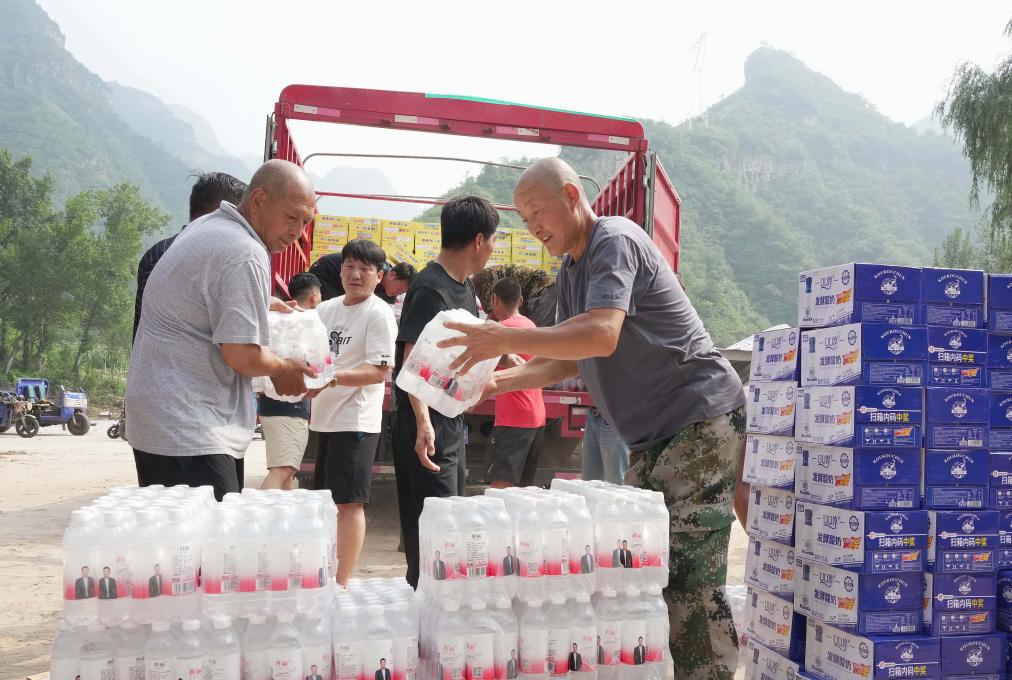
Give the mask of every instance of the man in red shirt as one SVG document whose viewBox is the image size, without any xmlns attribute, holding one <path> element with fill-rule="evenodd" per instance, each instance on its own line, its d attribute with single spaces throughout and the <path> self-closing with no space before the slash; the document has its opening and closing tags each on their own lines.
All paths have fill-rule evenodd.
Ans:
<svg viewBox="0 0 1012 680">
<path fill-rule="evenodd" d="M 533 483 L 542 446 L 546 417 L 542 392 L 539 388 L 510 392 L 497 396 L 494 429 L 490 443 L 492 460 L 488 475 L 490 485 L 494 488 L 505 488 L 517 485 L 527 486 Z M 504 326 L 516 328 L 534 328 L 536 324 L 518 312 L 523 301 L 520 285 L 514 278 L 503 278 L 496 282 L 492 290 L 491 303 L 493 317 Z M 532 359 L 530 355 L 508 355 L 500 367 L 514 366 Z"/>
</svg>

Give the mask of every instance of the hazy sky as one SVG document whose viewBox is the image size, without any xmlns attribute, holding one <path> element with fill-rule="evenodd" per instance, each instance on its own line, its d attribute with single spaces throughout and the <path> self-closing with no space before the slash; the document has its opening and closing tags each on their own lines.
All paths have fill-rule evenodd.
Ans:
<svg viewBox="0 0 1012 680">
<path fill-rule="evenodd" d="M 708 105 L 741 86 L 746 55 L 762 44 L 787 50 L 849 91 L 858 92 L 888 117 L 910 124 L 928 115 L 958 63 L 967 59 L 991 67 L 1012 45 L 1001 33 L 1012 15 L 1008 1 L 973 1 L 959 6 L 937 2 L 697 2 L 526 2 L 383 2 L 188 0 L 143 3 L 136 0 L 38 0 L 66 35 L 68 50 L 102 78 L 147 90 L 168 102 L 195 110 L 210 123 L 223 147 L 237 155 L 261 155 L 265 119 L 285 84 L 304 83 L 471 95 L 598 113 L 660 118 L 674 123 L 699 112 L 698 102 Z M 315 125 L 297 137 L 300 149 L 424 153 L 488 158 L 517 153 L 517 146 L 431 135 L 377 136 L 355 128 Z M 378 163 L 402 193 L 438 193 L 469 168 L 460 166 L 418 169 L 417 165 Z M 551 154 L 551 148 L 538 147 L 527 154 Z M 703 78 L 694 73 L 698 53 Z"/>
</svg>

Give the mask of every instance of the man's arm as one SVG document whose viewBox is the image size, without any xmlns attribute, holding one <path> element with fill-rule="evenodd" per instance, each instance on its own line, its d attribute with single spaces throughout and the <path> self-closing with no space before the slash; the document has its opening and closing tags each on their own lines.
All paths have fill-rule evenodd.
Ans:
<svg viewBox="0 0 1012 680">
<path fill-rule="evenodd" d="M 334 378 L 329 386 L 358 387 L 382 383 L 385 381 L 391 370 L 391 366 L 379 366 L 367 363 L 363 364 L 355 368 L 337 371 Z"/>
<path fill-rule="evenodd" d="M 484 397 L 515 391 L 540 388 L 556 384 L 567 378 L 578 375 L 577 362 L 571 361 L 536 357 L 531 360 L 519 366 L 494 373 L 492 378 L 484 393 Z"/>
<path fill-rule="evenodd" d="M 415 451 L 423 467 L 434 472 L 439 472 L 441 468 L 430 459 L 435 455 L 435 442 L 434 429 L 431 422 L 428 406 L 412 394 L 408 394 L 409 400 L 416 419 L 416 434 Z M 404 352 L 402 362 L 402 366 L 406 364 L 415 343 L 407 341 L 404 345 Z"/>
<path fill-rule="evenodd" d="M 271 378 L 279 395 L 288 396 L 297 396 L 307 392 L 303 376 L 315 377 L 315 371 L 310 367 L 293 359 L 282 359 L 266 348 L 253 344 L 243 344 L 223 343 L 221 346 L 222 358 L 229 367 L 241 374 L 248 377 L 267 376 Z"/>
</svg>

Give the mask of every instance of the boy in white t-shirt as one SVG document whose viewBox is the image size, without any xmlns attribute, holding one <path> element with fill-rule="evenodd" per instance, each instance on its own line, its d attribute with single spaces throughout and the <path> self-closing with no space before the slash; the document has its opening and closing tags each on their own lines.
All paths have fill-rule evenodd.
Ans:
<svg viewBox="0 0 1012 680">
<path fill-rule="evenodd" d="M 364 541 L 365 527 L 364 504 L 369 502 L 372 468 L 380 438 L 385 380 L 392 366 L 397 329 L 391 306 L 373 294 L 382 277 L 386 254 L 377 244 L 364 239 L 354 239 L 343 248 L 341 274 L 345 295 L 320 303 L 316 309 L 329 334 L 331 352 L 336 355 L 336 376 L 328 387 L 312 400 L 310 427 L 317 453 L 314 476 L 315 488 L 329 489 L 338 508 L 337 582 L 344 587 L 352 575 Z"/>
</svg>

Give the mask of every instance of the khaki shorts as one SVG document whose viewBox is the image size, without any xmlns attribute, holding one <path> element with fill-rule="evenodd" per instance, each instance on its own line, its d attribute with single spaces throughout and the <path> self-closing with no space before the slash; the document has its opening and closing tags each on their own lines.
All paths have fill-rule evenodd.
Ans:
<svg viewBox="0 0 1012 680">
<path fill-rule="evenodd" d="M 261 426 L 266 445 L 266 464 L 267 468 L 285 467 L 300 468 L 308 439 L 309 428 L 307 420 L 303 418 L 284 416 L 261 417 Z"/>
</svg>

